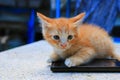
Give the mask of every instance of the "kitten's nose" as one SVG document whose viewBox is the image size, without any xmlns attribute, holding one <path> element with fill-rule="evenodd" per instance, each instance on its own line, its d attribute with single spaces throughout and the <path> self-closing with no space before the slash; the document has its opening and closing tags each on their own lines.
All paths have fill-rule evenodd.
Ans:
<svg viewBox="0 0 120 80">
<path fill-rule="evenodd" d="M 68 45 L 65 43 L 63 43 L 59 45 L 63 48 L 64 48 Z"/>
</svg>

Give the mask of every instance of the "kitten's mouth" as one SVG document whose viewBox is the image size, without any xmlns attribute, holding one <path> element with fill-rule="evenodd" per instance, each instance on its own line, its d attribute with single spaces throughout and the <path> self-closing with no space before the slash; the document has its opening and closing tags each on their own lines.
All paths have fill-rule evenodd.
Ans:
<svg viewBox="0 0 120 80">
<path fill-rule="evenodd" d="M 65 45 L 67 46 L 62 46 L 58 45 L 60 46 L 57 45 L 55 46 L 53 46 L 59 49 L 65 50 L 69 48 L 71 46 Z"/>
<path fill-rule="evenodd" d="M 60 47 L 61 49 L 65 50 L 69 48 L 68 46 L 64 47 Z"/>
</svg>

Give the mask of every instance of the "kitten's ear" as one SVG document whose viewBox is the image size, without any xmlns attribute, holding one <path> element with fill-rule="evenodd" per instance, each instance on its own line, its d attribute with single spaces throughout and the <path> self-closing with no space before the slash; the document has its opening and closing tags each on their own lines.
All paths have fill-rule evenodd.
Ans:
<svg viewBox="0 0 120 80">
<path fill-rule="evenodd" d="M 42 14 L 37 12 L 37 16 L 40 18 L 40 22 L 41 22 L 43 28 L 45 28 L 49 27 L 51 20 L 51 19 L 47 17 Z"/>
<path fill-rule="evenodd" d="M 85 12 L 82 13 L 72 18 L 70 18 L 70 21 L 74 23 L 72 24 L 76 24 L 74 25 L 78 26 L 83 23 L 84 15 L 85 17 Z"/>
</svg>

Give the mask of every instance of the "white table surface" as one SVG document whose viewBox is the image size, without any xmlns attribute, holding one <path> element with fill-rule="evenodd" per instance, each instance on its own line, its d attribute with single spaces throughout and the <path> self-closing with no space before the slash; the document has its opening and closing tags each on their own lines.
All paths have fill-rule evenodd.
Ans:
<svg viewBox="0 0 120 80">
<path fill-rule="evenodd" d="M 37 41 L 39 42 L 32 43 L 28 45 L 23 46 L 9 50 L 2 52 L 0 52 L 0 80 L 102 80 L 120 80 L 120 73 L 81 73 L 54 73 L 50 71 L 50 69 L 49 64 L 45 61 L 48 59 L 49 55 L 53 51 L 51 46 L 45 41 Z M 116 51 L 117 53 L 120 52 L 120 44 L 117 44 L 116 47 Z"/>
</svg>

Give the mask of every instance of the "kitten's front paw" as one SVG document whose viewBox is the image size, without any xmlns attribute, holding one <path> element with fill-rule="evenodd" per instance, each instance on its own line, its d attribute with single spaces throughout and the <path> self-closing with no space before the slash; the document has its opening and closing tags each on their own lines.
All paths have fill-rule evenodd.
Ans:
<svg viewBox="0 0 120 80">
<path fill-rule="evenodd" d="M 76 66 L 74 62 L 69 58 L 67 58 L 64 63 L 66 63 L 64 64 L 68 67 Z"/>
</svg>

